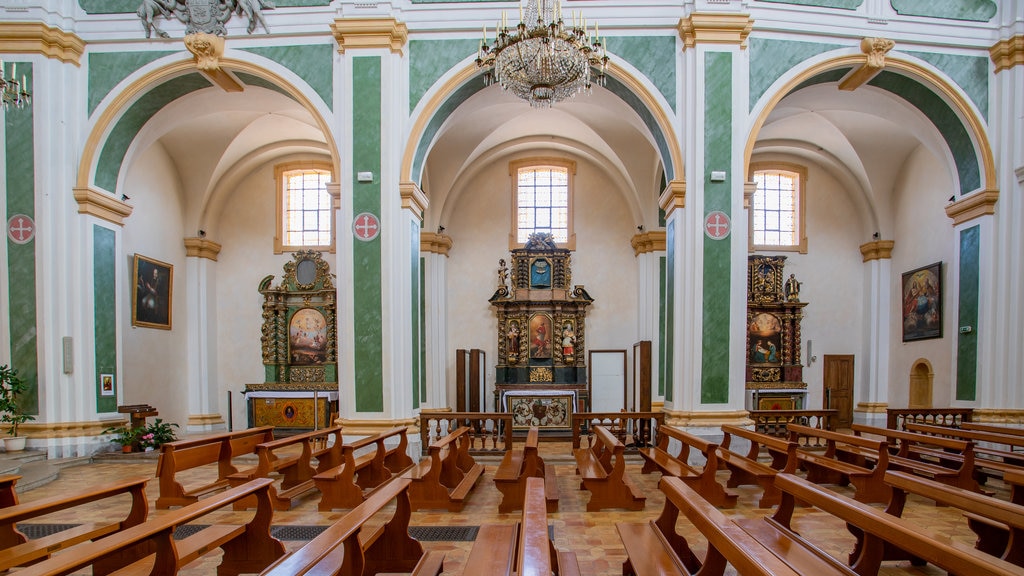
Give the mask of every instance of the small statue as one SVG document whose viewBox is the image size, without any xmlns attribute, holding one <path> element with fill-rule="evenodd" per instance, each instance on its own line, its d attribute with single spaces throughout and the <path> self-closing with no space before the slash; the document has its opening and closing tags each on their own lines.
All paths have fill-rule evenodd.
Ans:
<svg viewBox="0 0 1024 576">
<path fill-rule="evenodd" d="M 508 340 L 508 346 L 507 355 L 509 362 L 514 363 L 518 357 L 520 352 L 520 332 L 518 322 L 510 322 L 507 336 Z"/>
<path fill-rule="evenodd" d="M 574 357 L 575 334 L 571 323 L 567 322 L 563 325 L 562 334 L 562 351 L 563 357 L 566 362 L 572 362 Z"/>
<path fill-rule="evenodd" d="M 787 302 L 799 302 L 799 293 L 801 285 L 801 282 L 797 281 L 794 274 L 791 274 L 785 283 L 784 290 Z"/>
<path fill-rule="evenodd" d="M 274 9 L 276 5 L 270 0 L 234 0 L 237 2 L 236 9 L 237 15 L 244 16 L 249 20 L 247 31 L 251 35 L 256 29 L 258 24 L 262 26 L 265 32 L 269 34 L 269 30 L 263 15 L 263 9 Z"/>
<path fill-rule="evenodd" d="M 137 14 L 141 21 L 145 32 L 146 38 L 150 38 L 154 31 L 160 38 L 169 38 L 168 34 L 160 29 L 156 21 L 156 17 L 160 15 L 166 18 L 170 18 L 174 7 L 166 4 L 164 0 L 143 0 L 140 4 L 137 10 Z"/>
<path fill-rule="evenodd" d="M 499 281 L 499 287 L 503 287 L 507 286 L 508 274 L 508 269 L 506 265 L 506 261 L 500 258 L 499 263 L 498 277 Z"/>
</svg>

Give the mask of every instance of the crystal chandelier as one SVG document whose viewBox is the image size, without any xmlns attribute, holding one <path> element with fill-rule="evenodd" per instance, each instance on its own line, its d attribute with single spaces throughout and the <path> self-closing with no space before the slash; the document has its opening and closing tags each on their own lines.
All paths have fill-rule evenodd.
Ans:
<svg viewBox="0 0 1024 576">
<path fill-rule="evenodd" d="M 31 94 L 28 89 L 24 74 L 20 83 L 16 80 L 16 64 L 11 63 L 11 73 L 9 77 L 5 78 L 4 74 L 5 68 L 2 60 L 0 60 L 0 108 L 6 109 L 10 106 L 21 108 L 31 103 Z"/>
<path fill-rule="evenodd" d="M 520 4 L 520 23 L 514 28 L 508 28 L 504 12 L 491 46 L 485 25 L 476 61 L 478 67 L 485 69 L 484 79 L 487 86 L 497 82 L 504 89 L 527 101 L 534 107 L 547 107 L 585 91 L 589 93 L 592 83 L 592 67 L 595 71 L 593 81 L 603 86 L 608 58 L 596 24 L 590 32 L 584 18 L 578 14 L 573 16 L 571 28 L 566 26 L 562 17 L 561 0 L 528 0 L 525 9 Z"/>
</svg>

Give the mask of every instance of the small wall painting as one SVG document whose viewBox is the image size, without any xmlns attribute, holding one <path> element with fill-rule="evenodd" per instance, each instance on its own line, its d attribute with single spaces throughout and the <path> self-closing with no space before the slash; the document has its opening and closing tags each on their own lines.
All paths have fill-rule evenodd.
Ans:
<svg viewBox="0 0 1024 576">
<path fill-rule="evenodd" d="M 551 358 L 552 352 L 552 322 L 550 317 L 544 314 L 537 314 L 530 318 L 530 358 L 535 359 L 546 359 Z"/>
<path fill-rule="evenodd" d="M 311 308 L 304 308 L 295 312 L 289 324 L 289 356 L 293 365 L 317 365 L 326 362 L 327 338 L 327 327 L 324 315 L 318 310 Z"/>
<path fill-rule="evenodd" d="M 942 307 L 941 272 L 942 262 L 934 264 L 903 273 L 902 278 L 902 321 L 904 342 L 942 337 Z"/>
<path fill-rule="evenodd" d="M 115 396 L 114 379 L 114 374 L 100 374 L 101 392 L 101 396 Z"/>
<path fill-rule="evenodd" d="M 133 292 L 132 325 L 136 326 L 171 330 L 171 325 L 173 274 L 173 265 L 135 254 L 133 261 L 133 275 L 134 281 Z"/>
</svg>

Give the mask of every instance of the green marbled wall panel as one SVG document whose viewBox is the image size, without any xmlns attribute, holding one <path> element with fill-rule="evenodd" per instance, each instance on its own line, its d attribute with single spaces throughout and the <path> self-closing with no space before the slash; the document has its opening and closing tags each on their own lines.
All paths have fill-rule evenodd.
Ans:
<svg viewBox="0 0 1024 576">
<path fill-rule="evenodd" d="M 142 67 L 158 59 L 176 53 L 171 51 L 147 51 L 141 52 L 90 53 L 88 57 L 88 113 L 91 115 L 95 109 L 117 84 Z"/>
<path fill-rule="evenodd" d="M 609 58 L 619 57 L 628 62 L 646 76 L 653 83 L 666 99 L 674 112 L 676 108 L 676 88 L 677 84 L 676 71 L 676 57 L 678 53 L 675 36 L 652 36 L 628 37 L 610 37 L 606 39 L 607 50 L 615 55 Z"/>
<path fill-rule="evenodd" d="M 353 173 L 353 216 L 367 211 L 381 219 L 382 232 L 374 240 L 367 242 L 357 240 L 353 241 L 353 287 L 355 338 L 354 363 L 356 412 L 379 412 L 383 410 L 383 397 L 382 270 L 381 236 L 387 232 L 388 222 L 381 218 L 381 191 L 380 178 L 382 143 L 382 65 L 380 56 L 352 57 L 353 111 L 353 172 L 372 171 L 375 175 L 373 182 L 358 182 Z M 346 229 L 338 233 L 352 233 Z"/>
<path fill-rule="evenodd" d="M 749 38 L 748 45 L 750 62 L 749 69 L 749 106 L 751 110 L 772 84 L 788 71 L 809 58 L 842 47 L 836 44 L 829 44 L 758 38 Z"/>
<path fill-rule="evenodd" d="M 892 72 L 882 71 L 867 84 L 889 91 L 899 96 L 920 110 L 937 128 L 949 147 L 957 168 L 961 194 L 967 194 L 981 187 L 980 164 L 969 134 L 958 116 L 943 99 L 916 80 Z"/>
<path fill-rule="evenodd" d="M 667 257 L 659 257 L 659 344 L 657 362 L 660 367 L 657 393 L 662 396 L 666 396 L 666 386 L 668 382 L 665 371 L 669 350 L 672 350 L 668 345 L 669 340 L 668 327 L 671 320 L 669 314 L 667 293 Z"/>
<path fill-rule="evenodd" d="M 287 68 L 308 83 L 320 97 L 329 109 L 333 109 L 333 64 L 334 46 L 327 44 L 259 47 L 248 48 L 244 50 L 267 58 Z"/>
<path fill-rule="evenodd" d="M 937 53 L 919 52 L 909 52 L 906 53 L 928 62 L 949 76 L 970 98 L 979 109 L 984 119 L 988 119 L 989 85 L 989 67 L 991 60 L 986 56 L 969 56 Z"/>
<path fill-rule="evenodd" d="M 841 9 L 854 10 L 858 8 L 862 5 L 864 0 L 755 0 L 758 2 L 787 4 Z"/>
<path fill-rule="evenodd" d="M 141 128 L 150 118 L 169 103 L 192 92 L 211 87 L 211 83 L 197 73 L 193 73 L 173 79 L 152 89 L 132 104 L 114 126 L 103 145 L 98 163 L 95 180 L 96 185 L 110 192 L 115 192 L 117 180 L 125 154 Z"/>
<path fill-rule="evenodd" d="M 837 83 L 851 71 L 853 67 L 843 67 L 819 73 L 797 85 L 790 93 L 796 92 L 802 89 L 816 85 L 833 82 Z"/>
<path fill-rule="evenodd" d="M 121 383 L 116 371 L 117 363 L 116 316 L 116 236 L 113 230 L 97 225 L 93 225 L 93 275 L 95 360 L 94 386 L 96 397 L 96 409 L 99 413 L 116 412 L 117 406 L 116 392 Z M 115 396 L 105 396 L 101 394 L 101 374 L 114 374 Z"/>
<path fill-rule="evenodd" d="M 108 14 L 131 13 L 136 11 L 140 4 L 140 0 L 78 0 L 79 5 L 87 14 Z M 329 6 L 332 0 L 274 0 L 274 5 L 279 8 L 296 7 L 306 7 Z"/>
<path fill-rule="evenodd" d="M 650 131 L 655 141 L 665 169 L 664 177 L 669 180 L 673 179 L 675 167 L 672 162 L 672 158 L 666 138 L 652 113 L 642 101 L 622 83 L 613 77 L 608 77 L 606 84 L 607 89 L 616 95 L 635 111 Z"/>
<path fill-rule="evenodd" d="M 991 0 L 891 0 L 891 6 L 899 15 L 931 17 L 945 19 L 987 22 L 997 13 L 997 4 Z"/>
<path fill-rule="evenodd" d="M 411 284 L 410 288 L 411 306 L 411 324 L 409 336 L 412 341 L 411 353 L 412 367 L 412 374 L 411 389 L 414 409 L 420 405 L 423 384 L 422 343 L 421 305 L 422 301 L 421 289 L 422 285 L 421 260 L 419 255 L 420 247 L 420 225 L 412 220 L 409 224 L 410 230 L 410 274 Z"/>
<path fill-rule="evenodd" d="M 18 371 L 18 375 L 28 386 L 25 404 L 27 413 L 38 414 L 38 367 L 35 239 L 24 244 L 15 244 L 7 234 L 8 301 L 10 316 L 7 320 L 11 338 L 10 366 Z M 35 219 L 35 169 L 33 124 L 34 112 L 32 105 L 21 109 L 11 107 L 3 114 L 6 144 L 5 157 L 6 213 L 9 218 L 19 213 Z M 29 86 L 33 86 L 33 65 L 27 62 L 16 62 L 18 76 L 24 75 Z M 9 60 L 5 65 L 4 77 L 10 77 L 12 64 Z"/>
<path fill-rule="evenodd" d="M 250 74 L 241 72 L 235 72 L 236 77 L 247 86 L 260 87 L 276 92 L 292 99 L 294 98 L 284 89 L 280 86 L 264 78 Z"/>
<path fill-rule="evenodd" d="M 729 385 L 729 343 L 731 264 L 730 239 L 714 240 L 703 235 L 703 319 L 701 403 L 728 403 Z M 732 105 L 733 99 L 732 76 L 733 63 L 732 54 L 727 52 L 706 52 L 705 57 L 705 121 L 704 214 L 720 210 L 731 218 L 731 185 L 729 181 L 711 182 L 710 177 L 711 170 L 728 170 L 732 163 Z"/>
<path fill-rule="evenodd" d="M 445 39 L 443 40 L 411 40 L 408 45 L 409 57 L 409 108 L 410 112 L 417 106 L 420 100 L 431 86 L 443 75 L 458 63 L 467 57 L 476 54 L 479 46 L 479 39 Z M 475 81 L 483 85 L 482 78 Z"/>
<path fill-rule="evenodd" d="M 676 251 L 675 244 L 675 220 L 670 220 L 666 228 L 666 256 L 663 260 L 664 292 L 662 300 L 664 311 L 662 319 L 664 325 L 663 334 L 663 347 L 665 351 L 661 369 L 665 400 L 670 403 L 673 399 L 674 355 L 674 311 Z"/>
<path fill-rule="evenodd" d="M 957 329 L 956 401 L 975 401 L 976 397 L 978 350 L 977 343 L 979 328 L 980 268 L 980 226 L 974 226 L 961 231 L 960 237 L 959 280 L 958 318 L 957 326 L 970 326 L 974 329 L 969 333 L 961 335 Z"/>
</svg>

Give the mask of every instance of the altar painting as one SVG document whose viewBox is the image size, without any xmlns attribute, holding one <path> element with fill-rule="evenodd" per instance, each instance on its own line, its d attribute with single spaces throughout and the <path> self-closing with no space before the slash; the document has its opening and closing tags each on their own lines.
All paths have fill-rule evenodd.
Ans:
<svg viewBox="0 0 1024 576">
<path fill-rule="evenodd" d="M 323 363 L 326 359 L 327 325 L 323 314 L 316 309 L 304 308 L 297 311 L 293 316 L 289 324 L 289 354 L 293 365 L 314 365 Z"/>
<path fill-rule="evenodd" d="M 781 322 L 777 316 L 769 313 L 760 313 L 753 316 L 748 327 L 749 355 L 749 363 L 754 364 L 781 364 L 782 330 Z"/>
<path fill-rule="evenodd" d="M 552 322 L 550 316 L 543 314 L 536 314 L 530 318 L 530 330 L 529 334 L 530 350 L 530 358 L 537 359 L 544 359 L 551 358 L 552 354 Z"/>
<path fill-rule="evenodd" d="M 509 409 L 513 416 L 513 428 L 528 428 L 534 426 L 545 428 L 570 428 L 572 404 L 572 395 L 556 395 L 554 396 L 513 396 L 509 398 Z"/>
</svg>

